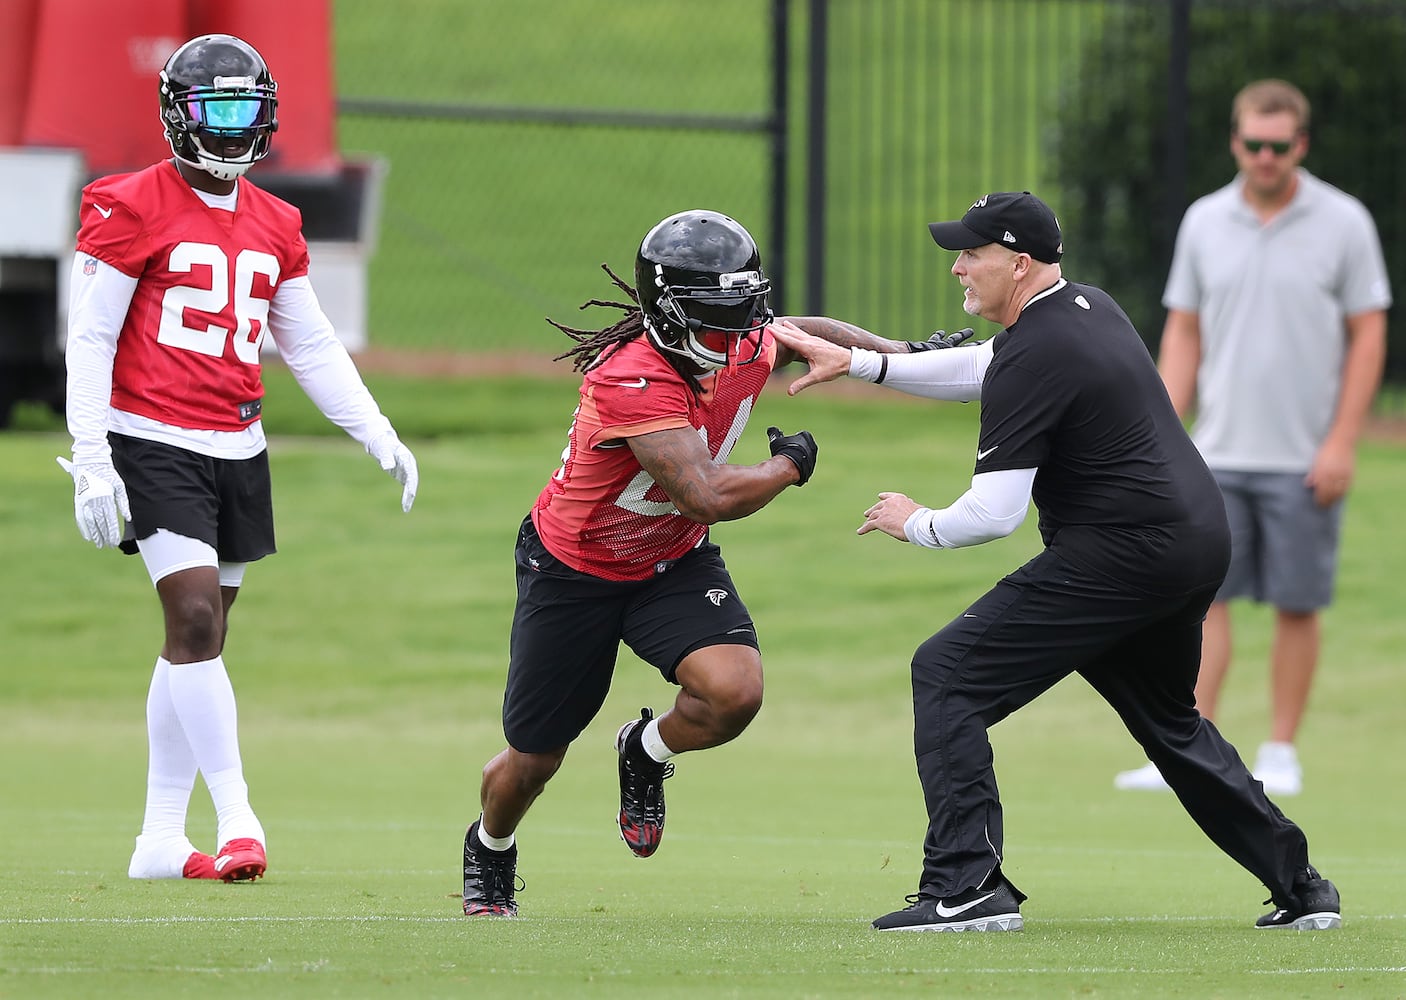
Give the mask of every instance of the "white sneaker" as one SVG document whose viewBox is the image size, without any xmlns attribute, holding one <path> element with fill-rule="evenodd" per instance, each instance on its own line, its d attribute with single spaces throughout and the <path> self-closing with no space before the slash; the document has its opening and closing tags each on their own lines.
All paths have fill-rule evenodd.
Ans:
<svg viewBox="0 0 1406 1000">
<path fill-rule="evenodd" d="M 1259 747 L 1252 775 L 1263 784 L 1266 793 L 1271 796 L 1295 796 L 1302 792 L 1302 770 L 1293 744 L 1284 742 L 1265 742 Z"/>
<path fill-rule="evenodd" d="M 1150 762 L 1136 769 L 1120 772 L 1115 777 L 1114 784 L 1116 789 L 1127 790 L 1166 791 L 1170 789 L 1156 765 Z"/>
</svg>

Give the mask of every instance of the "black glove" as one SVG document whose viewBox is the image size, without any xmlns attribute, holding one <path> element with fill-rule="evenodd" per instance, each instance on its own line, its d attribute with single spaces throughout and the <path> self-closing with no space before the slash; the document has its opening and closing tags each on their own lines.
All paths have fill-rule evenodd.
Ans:
<svg viewBox="0 0 1406 1000">
<path fill-rule="evenodd" d="M 950 334 L 942 330 L 935 331 L 926 341 L 907 341 L 911 353 L 916 353 L 939 349 L 944 349 L 958 346 L 974 336 L 974 328 L 965 328 Z"/>
<path fill-rule="evenodd" d="M 800 478 L 796 485 L 801 486 L 807 482 L 813 473 L 817 459 L 818 447 L 810 432 L 804 430 L 792 435 L 784 435 L 779 428 L 773 426 L 767 429 L 771 456 L 784 456 L 796 466 L 800 474 Z"/>
</svg>

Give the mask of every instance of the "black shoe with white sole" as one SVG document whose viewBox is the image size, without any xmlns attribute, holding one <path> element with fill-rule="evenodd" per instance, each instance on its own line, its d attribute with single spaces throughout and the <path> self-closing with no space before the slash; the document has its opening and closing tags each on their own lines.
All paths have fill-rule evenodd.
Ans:
<svg viewBox="0 0 1406 1000">
<path fill-rule="evenodd" d="M 1276 904 L 1275 910 L 1259 918 L 1255 924 L 1258 929 L 1327 930 L 1341 928 L 1340 896 L 1332 882 L 1323 878 L 1310 866 L 1295 879 L 1291 899 L 1287 904 Z"/>
<path fill-rule="evenodd" d="M 882 931 L 936 931 L 941 932 L 984 931 L 1017 931 L 1024 928 L 1019 906 L 1027 897 L 1002 876 L 997 876 L 999 881 L 991 888 L 980 887 L 969 889 L 948 898 L 941 898 L 922 890 L 917 894 L 907 897 L 908 907 L 873 920 L 872 927 Z"/>
</svg>

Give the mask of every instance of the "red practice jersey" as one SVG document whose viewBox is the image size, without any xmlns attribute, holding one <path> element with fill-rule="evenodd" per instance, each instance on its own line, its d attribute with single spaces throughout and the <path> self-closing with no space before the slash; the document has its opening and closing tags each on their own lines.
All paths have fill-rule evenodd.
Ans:
<svg viewBox="0 0 1406 1000">
<path fill-rule="evenodd" d="M 701 435 L 716 464 L 724 464 L 747 422 L 772 369 L 776 354 L 776 343 L 766 331 L 762 356 L 751 364 L 723 369 L 702 379 L 704 391 L 701 397 L 643 336 L 621 346 L 585 374 L 562 463 L 539 496 L 531 515 L 544 545 L 558 560 L 579 571 L 613 581 L 642 580 L 662 571 L 706 537 L 708 527 L 684 517 L 636 459 L 625 438 L 673 428 L 693 428 Z"/>
<path fill-rule="evenodd" d="M 262 395 L 260 348 L 266 332 L 270 303 L 279 282 L 308 273 L 308 255 L 299 210 L 240 178 L 236 212 L 208 207 L 168 160 L 138 172 L 99 178 L 83 189 L 77 249 L 139 280 L 117 343 L 113 372 L 113 407 L 176 426 L 201 430 L 240 431 L 257 419 Z"/>
</svg>

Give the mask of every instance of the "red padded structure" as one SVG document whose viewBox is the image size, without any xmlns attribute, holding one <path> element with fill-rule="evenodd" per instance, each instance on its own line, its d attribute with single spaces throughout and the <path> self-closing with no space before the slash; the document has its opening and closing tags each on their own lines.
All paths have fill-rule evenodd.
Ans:
<svg viewBox="0 0 1406 1000">
<path fill-rule="evenodd" d="M 253 45 L 264 58 L 279 86 L 279 132 L 274 136 L 270 155 L 253 170 L 289 173 L 328 173 L 337 169 L 335 125 L 335 91 L 331 52 L 332 30 L 328 0 L 186 0 L 191 14 L 190 35 L 220 32 L 236 35 Z"/>
<path fill-rule="evenodd" d="M 40 0 L 5 0 L 0 6 L 0 147 L 20 145 L 28 91 L 34 28 Z"/>
<path fill-rule="evenodd" d="M 0 72 L 7 75 L 0 90 L 8 104 L 0 103 L 0 144 L 73 148 L 83 151 L 91 174 L 137 169 L 170 155 L 160 124 L 157 93 L 157 74 L 176 47 L 197 34 L 224 32 L 240 36 L 261 51 L 279 85 L 279 130 L 269 157 L 254 170 L 325 175 L 337 169 L 330 13 L 325 0 L 6 0 L 0 4 Z M 25 68 L 25 79 L 8 80 Z"/>
</svg>

